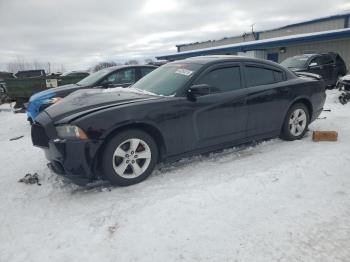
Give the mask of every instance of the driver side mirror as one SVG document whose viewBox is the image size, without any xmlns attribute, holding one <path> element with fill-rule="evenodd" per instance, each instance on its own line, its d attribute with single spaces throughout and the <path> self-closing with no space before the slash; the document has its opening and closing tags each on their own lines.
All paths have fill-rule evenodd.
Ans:
<svg viewBox="0 0 350 262">
<path fill-rule="evenodd" d="M 198 96 L 202 96 L 210 94 L 210 92 L 212 88 L 210 85 L 204 84 L 197 84 L 199 85 L 194 85 L 189 88 L 187 92 L 187 96 L 192 99 Z"/>
</svg>

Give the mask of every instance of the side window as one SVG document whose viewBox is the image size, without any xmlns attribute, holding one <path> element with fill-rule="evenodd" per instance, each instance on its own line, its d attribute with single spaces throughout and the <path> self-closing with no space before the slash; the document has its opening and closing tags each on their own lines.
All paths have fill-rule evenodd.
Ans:
<svg viewBox="0 0 350 262">
<path fill-rule="evenodd" d="M 278 82 L 275 78 L 275 74 L 277 75 L 276 78 L 278 78 L 278 71 L 272 70 L 266 68 L 251 66 L 246 66 L 245 69 L 245 73 L 247 85 L 249 87 L 262 85 L 271 84 L 277 82 Z M 282 81 L 283 79 L 283 74 L 279 76 L 282 77 Z"/>
<path fill-rule="evenodd" d="M 240 70 L 239 66 L 236 66 L 232 67 L 227 67 L 223 68 L 215 69 L 214 70 L 209 72 L 196 81 L 196 84 L 206 84 L 212 87 L 212 93 L 221 92 L 231 91 L 242 88 L 241 87 L 241 79 Z"/>
<path fill-rule="evenodd" d="M 85 77 L 89 75 L 86 73 L 79 73 L 74 76 L 76 77 Z"/>
<path fill-rule="evenodd" d="M 120 70 L 108 76 L 103 82 L 107 82 L 115 85 L 122 84 L 131 84 L 135 82 L 135 70 L 134 68 L 130 68 L 128 69 Z"/>
<path fill-rule="evenodd" d="M 309 66 L 316 66 L 320 65 L 320 57 L 316 57 L 314 58 L 310 61 Z"/>
<path fill-rule="evenodd" d="M 333 62 L 333 60 L 331 56 L 327 55 L 322 55 L 320 58 L 320 65 L 325 65 L 332 64 Z"/>
<path fill-rule="evenodd" d="M 148 67 L 142 67 L 140 68 L 141 72 L 141 77 L 143 77 L 154 70 L 156 68 Z"/>
</svg>

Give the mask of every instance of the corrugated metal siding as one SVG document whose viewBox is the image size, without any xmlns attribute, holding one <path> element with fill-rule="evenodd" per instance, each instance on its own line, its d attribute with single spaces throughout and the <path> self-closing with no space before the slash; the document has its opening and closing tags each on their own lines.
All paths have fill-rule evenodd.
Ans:
<svg viewBox="0 0 350 262">
<path fill-rule="evenodd" d="M 344 28 L 344 18 L 332 20 L 329 21 L 317 22 L 304 25 L 296 26 L 291 27 L 287 28 L 264 32 L 260 32 L 260 39 L 264 39 L 277 37 L 291 35 L 306 33 L 318 32 L 323 31 L 331 30 L 340 29 Z"/>
<path fill-rule="evenodd" d="M 253 37 L 252 35 L 248 35 L 244 38 L 240 36 L 238 37 L 232 37 L 220 40 L 211 41 L 200 43 L 191 44 L 178 47 L 180 52 L 195 50 L 204 48 L 208 48 L 218 46 L 230 44 L 239 43 L 247 41 L 251 41 L 255 39 Z"/>
<path fill-rule="evenodd" d="M 299 34 L 317 32 L 325 31 L 330 30 L 340 29 L 344 28 L 345 18 L 339 18 L 331 20 L 318 22 L 301 25 L 292 26 L 287 28 L 278 29 L 259 33 L 259 40 L 265 39 L 283 36 Z M 220 40 L 209 41 L 201 43 L 197 43 L 181 46 L 179 47 L 179 51 L 181 52 L 207 48 L 224 45 L 244 42 L 249 41 L 255 40 L 251 34 L 245 37 L 245 40 L 242 36 L 232 37 Z"/>
</svg>

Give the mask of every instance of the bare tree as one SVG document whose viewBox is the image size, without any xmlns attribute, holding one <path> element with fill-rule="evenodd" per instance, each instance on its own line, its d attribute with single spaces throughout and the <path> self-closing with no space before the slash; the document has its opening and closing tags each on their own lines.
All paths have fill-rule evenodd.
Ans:
<svg viewBox="0 0 350 262">
<path fill-rule="evenodd" d="M 106 68 L 114 66 L 121 65 L 120 63 L 117 63 L 113 61 L 103 61 L 105 62 L 100 62 L 94 66 L 93 66 L 91 70 L 93 71 L 91 72 L 95 72 L 100 70 Z"/>
<path fill-rule="evenodd" d="M 145 60 L 144 58 L 144 63 L 147 64 L 154 62 L 155 61 L 151 58 L 146 58 Z"/>
<path fill-rule="evenodd" d="M 138 60 L 132 59 L 131 59 L 127 61 L 126 60 L 125 65 L 138 65 L 139 64 Z"/>
<path fill-rule="evenodd" d="M 50 62 L 42 62 L 35 59 L 31 62 L 26 61 L 23 57 L 18 57 L 13 61 L 8 63 L 7 66 L 7 70 L 10 72 L 15 73 L 19 71 L 30 70 L 45 70 L 46 73 L 51 73 L 52 69 L 52 63 Z M 63 65 L 60 66 L 63 67 Z"/>
</svg>

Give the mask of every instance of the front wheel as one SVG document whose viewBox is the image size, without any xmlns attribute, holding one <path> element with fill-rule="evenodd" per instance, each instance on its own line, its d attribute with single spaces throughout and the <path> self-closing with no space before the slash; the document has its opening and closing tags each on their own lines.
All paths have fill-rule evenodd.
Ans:
<svg viewBox="0 0 350 262">
<path fill-rule="evenodd" d="M 293 140 L 301 139 L 305 134 L 310 121 L 309 111 L 308 109 L 304 104 L 300 103 L 295 103 L 297 104 L 292 105 L 287 114 L 282 128 L 281 137 L 286 140 L 292 141 Z"/>
<path fill-rule="evenodd" d="M 120 133 L 110 140 L 103 154 L 103 171 L 104 175 L 113 185 L 126 186 L 138 183 L 147 178 L 152 172 L 158 160 L 158 151 L 156 143 L 151 136 L 144 132 L 139 130 L 128 130 Z"/>
</svg>

